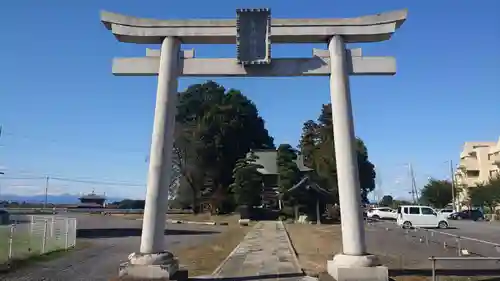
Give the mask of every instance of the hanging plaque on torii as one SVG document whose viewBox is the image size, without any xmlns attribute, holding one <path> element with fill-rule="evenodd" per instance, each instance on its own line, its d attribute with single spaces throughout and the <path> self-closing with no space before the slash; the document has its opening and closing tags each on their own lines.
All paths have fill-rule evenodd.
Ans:
<svg viewBox="0 0 500 281">
<path fill-rule="evenodd" d="M 236 37 L 237 59 L 238 64 L 245 66 L 252 65 L 265 65 L 271 63 L 271 16 L 270 9 L 265 8 L 263 9 L 237 9 L 236 26 Z"/>
</svg>

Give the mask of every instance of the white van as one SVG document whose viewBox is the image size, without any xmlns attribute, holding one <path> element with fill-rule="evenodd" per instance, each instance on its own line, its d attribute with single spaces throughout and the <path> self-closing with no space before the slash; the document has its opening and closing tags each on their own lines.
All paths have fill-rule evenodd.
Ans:
<svg viewBox="0 0 500 281">
<path fill-rule="evenodd" d="M 403 228 L 420 227 L 427 227 L 448 228 L 449 224 L 446 216 L 438 213 L 430 207 L 426 206 L 410 205 L 400 206 L 397 211 L 397 225 Z"/>
</svg>

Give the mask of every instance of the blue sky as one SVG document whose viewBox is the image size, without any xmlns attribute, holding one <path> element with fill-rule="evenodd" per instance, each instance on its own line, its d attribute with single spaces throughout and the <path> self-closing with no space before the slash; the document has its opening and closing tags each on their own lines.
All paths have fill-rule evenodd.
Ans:
<svg viewBox="0 0 500 281">
<path fill-rule="evenodd" d="M 390 193 L 398 197 L 408 197 L 409 185 L 405 163 L 412 162 L 420 186 L 428 176 L 446 177 L 448 169 L 445 160 L 457 161 L 463 142 L 476 140 L 495 141 L 500 136 L 498 101 L 500 78 L 500 21 L 497 13 L 500 8 L 500 2 L 494 0 L 472 1 L 461 0 L 431 1 L 261 1 L 198 0 L 192 1 L 94 1 L 37 1 L 17 0 L 4 3 L 0 12 L 0 25 L 4 26 L 0 48 L 0 125 L 4 126 L 0 141 L 0 164 L 6 171 L 5 179 L 1 180 L 2 193 L 32 194 L 43 192 L 44 180 L 23 180 L 6 178 L 29 176 L 54 176 L 102 181 L 125 182 L 136 186 L 94 185 L 51 180 L 49 193 L 73 193 L 95 191 L 126 197 L 144 197 L 147 166 L 144 159 L 148 153 L 152 127 L 156 77 L 114 77 L 111 73 L 111 58 L 122 56 L 143 56 L 147 46 L 119 43 L 99 21 L 100 9 L 141 17 L 162 18 L 233 18 L 236 8 L 270 7 L 274 18 L 308 18 L 351 17 L 405 8 L 409 9 L 409 19 L 390 41 L 362 45 L 365 55 L 384 55 L 397 57 L 398 73 L 393 77 L 357 77 L 351 79 L 356 132 L 367 144 L 371 159 L 377 166 L 383 193 Z M 277 144 L 286 142 L 296 145 L 304 121 L 317 118 L 322 104 L 329 102 L 328 77 L 270 79 L 213 79 L 226 87 L 240 89 L 255 102 Z M 311 57 L 311 48 L 327 48 L 323 45 L 273 45 L 273 57 Z M 235 46 L 194 46 L 198 57 L 235 57 Z M 183 79 L 179 82 L 179 90 L 206 79 Z"/>
</svg>

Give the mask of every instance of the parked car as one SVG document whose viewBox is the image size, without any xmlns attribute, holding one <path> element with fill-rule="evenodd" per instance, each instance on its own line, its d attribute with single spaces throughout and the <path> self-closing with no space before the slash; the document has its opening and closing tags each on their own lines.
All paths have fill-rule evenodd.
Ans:
<svg viewBox="0 0 500 281">
<path fill-rule="evenodd" d="M 367 215 L 368 218 L 377 219 L 394 219 L 394 221 L 397 217 L 397 211 L 388 207 L 378 207 L 376 208 L 372 208 L 368 210 Z"/>
<path fill-rule="evenodd" d="M 420 227 L 427 227 L 448 228 L 449 225 L 446 214 L 441 214 L 436 212 L 433 208 L 426 206 L 409 205 L 405 206 L 400 206 L 397 211 L 397 225 L 403 228 Z"/>
<path fill-rule="evenodd" d="M 465 210 L 451 214 L 450 217 L 450 219 L 456 220 L 467 219 L 476 221 L 485 219 L 484 214 L 478 209 L 474 209 L 472 210 Z"/>
<path fill-rule="evenodd" d="M 438 213 L 447 217 L 448 218 L 450 218 L 451 215 L 455 213 L 457 213 L 452 209 L 440 209 L 438 212 Z"/>
</svg>

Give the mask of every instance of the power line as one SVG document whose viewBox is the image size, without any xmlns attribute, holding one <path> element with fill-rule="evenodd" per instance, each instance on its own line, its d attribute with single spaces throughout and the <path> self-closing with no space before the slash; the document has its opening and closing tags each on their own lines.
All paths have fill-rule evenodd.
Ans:
<svg viewBox="0 0 500 281">
<path fill-rule="evenodd" d="M 139 186 L 143 187 L 147 184 L 128 183 L 124 182 L 115 182 L 103 181 L 87 180 L 83 180 L 67 178 L 55 177 L 50 177 L 51 180 L 55 180 L 69 182 L 82 183 L 91 184 L 108 185 L 108 186 L 112 185 L 121 186 Z"/>
<path fill-rule="evenodd" d="M 141 149 L 117 148 L 113 146 L 106 146 L 100 145 L 98 146 L 96 145 L 84 147 L 77 144 L 73 145 L 63 141 L 51 139 L 46 139 L 25 135 L 16 134 L 9 132 L 5 132 L 4 128 L 0 128 L 0 133 L 3 138 L 6 136 L 25 140 L 40 143 L 45 142 L 45 144 L 63 146 L 76 148 L 90 150 L 98 150 L 102 151 L 103 150 L 124 153 L 135 153 L 148 154 L 150 149 L 144 149 L 146 150 Z"/>
<path fill-rule="evenodd" d="M 119 186 L 142 187 L 146 185 L 146 184 L 133 183 L 129 182 L 112 181 L 94 180 L 90 180 L 74 178 L 61 177 L 45 176 L 26 176 L 12 177 L 8 176 L 6 177 L 0 177 L 0 180 L 4 179 L 13 180 L 42 180 L 48 178 L 51 180 L 55 180 L 59 181 L 68 182 L 80 183 L 91 184 L 103 185 L 112 186 Z"/>
<path fill-rule="evenodd" d="M 4 179 L 15 180 L 36 180 L 43 179 L 46 177 L 0 177 L 0 180 Z"/>
</svg>

